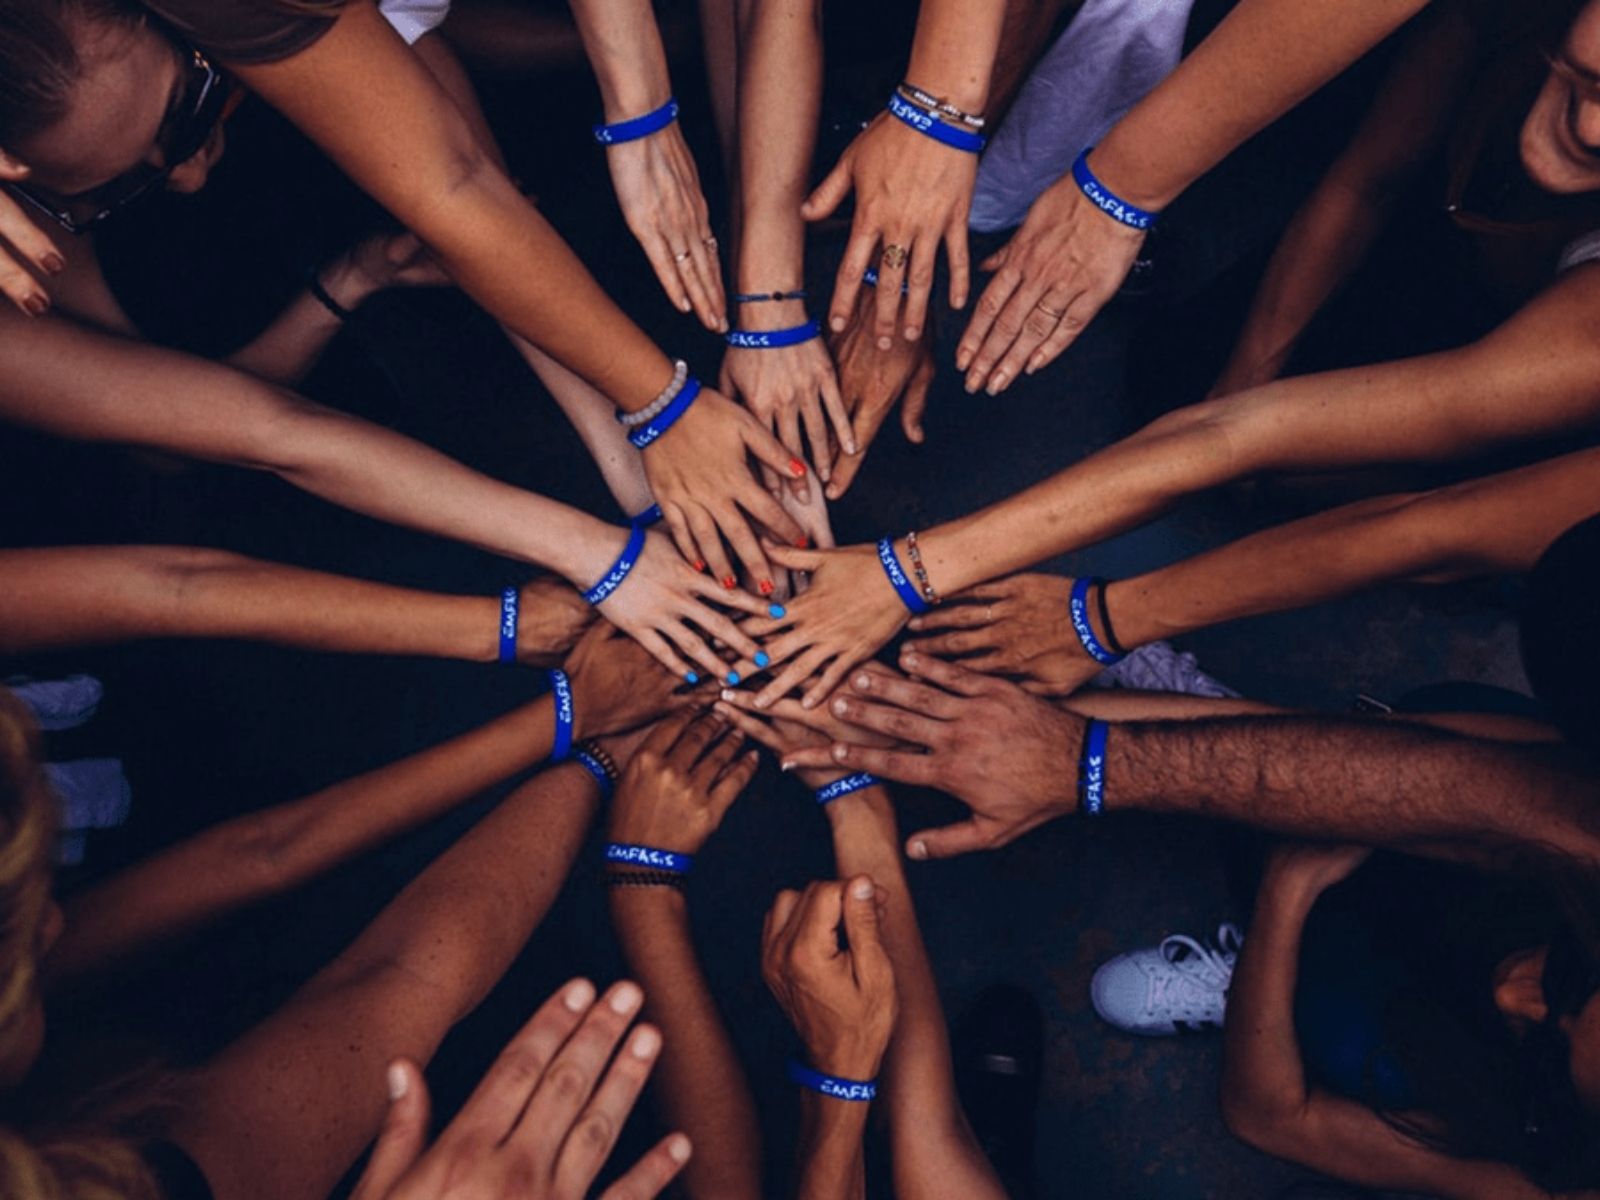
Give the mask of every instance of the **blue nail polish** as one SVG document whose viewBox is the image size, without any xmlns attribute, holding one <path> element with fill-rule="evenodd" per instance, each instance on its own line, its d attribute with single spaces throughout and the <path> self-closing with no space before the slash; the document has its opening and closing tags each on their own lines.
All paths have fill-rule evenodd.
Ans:
<svg viewBox="0 0 1600 1200">
<path fill-rule="evenodd" d="M 754 656 L 753 661 L 757 668 L 766 668 L 770 663 L 770 656 L 764 651 L 760 651 Z"/>
<path fill-rule="evenodd" d="M 740 675 L 736 672 L 729 672 L 726 678 L 726 682 L 731 686 L 737 686 L 740 682 Z"/>
<path fill-rule="evenodd" d="M 779 604 L 774 603 L 769 606 L 769 615 L 774 619 L 780 619 L 786 616 L 786 608 Z"/>
<path fill-rule="evenodd" d="M 687 673 L 685 677 L 687 682 L 691 685 L 697 685 L 699 681 L 699 677 L 697 673 L 691 671 Z"/>
</svg>

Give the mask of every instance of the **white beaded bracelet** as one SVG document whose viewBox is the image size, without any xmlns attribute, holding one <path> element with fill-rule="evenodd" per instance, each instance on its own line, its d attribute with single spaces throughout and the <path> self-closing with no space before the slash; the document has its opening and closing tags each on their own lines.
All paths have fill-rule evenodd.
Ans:
<svg viewBox="0 0 1600 1200">
<path fill-rule="evenodd" d="M 645 407 L 630 413 L 618 409 L 617 420 L 625 428 L 633 428 L 647 423 L 664 411 L 682 391 L 688 380 L 688 366 L 685 361 L 679 360 L 675 362 L 673 379 L 655 400 Z"/>
</svg>

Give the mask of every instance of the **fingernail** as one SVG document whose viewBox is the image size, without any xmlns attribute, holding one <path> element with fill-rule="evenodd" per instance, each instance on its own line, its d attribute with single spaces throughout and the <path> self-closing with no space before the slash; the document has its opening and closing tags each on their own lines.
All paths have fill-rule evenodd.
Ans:
<svg viewBox="0 0 1600 1200">
<path fill-rule="evenodd" d="M 723 577 L 722 586 L 726 589 L 733 590 L 737 585 L 737 580 L 734 576 Z"/>
<path fill-rule="evenodd" d="M 830 327 L 835 332 L 842 332 L 845 327 L 845 319 L 835 317 L 830 320 Z"/>
<path fill-rule="evenodd" d="M 786 616 L 786 608 L 780 604 L 774 603 L 769 605 L 768 611 L 771 618 L 775 619 L 779 619 Z"/>
<path fill-rule="evenodd" d="M 719 319 L 717 326 L 718 332 L 724 333 L 728 332 L 729 326 L 725 319 Z"/>
<path fill-rule="evenodd" d="M 991 379 L 987 391 L 988 395 L 993 396 L 1005 387 L 1009 381 L 1009 376 L 1003 372 L 997 372 Z"/>
<path fill-rule="evenodd" d="M 595 997 L 595 991 L 593 986 L 588 980 L 578 980 L 567 989 L 562 1000 L 564 1006 L 571 1012 L 578 1013 L 586 1011 L 593 1002 Z"/>
<path fill-rule="evenodd" d="M 845 442 L 844 448 L 847 455 L 854 455 L 858 453 L 857 444 L 852 440 Z"/>
<path fill-rule="evenodd" d="M 783 773 L 790 773 L 794 768 L 794 763 L 786 761 L 780 764 L 780 771 Z"/>
<path fill-rule="evenodd" d="M 893 339 L 890 337 L 880 337 L 877 342 L 877 348 L 881 351 L 890 351 L 893 347 Z"/>
<path fill-rule="evenodd" d="M 915 341 L 920 335 L 920 328 L 913 326 L 906 326 L 904 337 L 909 341 Z"/>
<path fill-rule="evenodd" d="M 770 665 L 770 657 L 766 651 L 759 651 L 753 658 L 754 664 L 759 668 L 765 668 Z"/>
<path fill-rule="evenodd" d="M 731 686 L 737 686 L 740 682 L 741 676 L 736 672 L 729 672 L 726 678 L 726 682 Z"/>
<path fill-rule="evenodd" d="M 855 678 L 854 683 L 858 690 L 870 690 L 871 684 L 871 676 L 863 672 Z"/>
<path fill-rule="evenodd" d="M 800 460 L 796 458 L 791 458 L 789 465 L 789 469 L 792 475 L 798 478 L 803 477 L 806 473 L 805 464 Z"/>
<path fill-rule="evenodd" d="M 704 572 L 706 569 L 706 564 L 704 560 L 697 559 L 693 565 L 694 569 L 698 572 Z"/>
<path fill-rule="evenodd" d="M 843 699 L 837 699 L 832 706 L 834 714 L 842 717 L 848 713 L 848 707 L 847 702 Z"/>
<path fill-rule="evenodd" d="M 810 548 L 810 539 L 807 535 L 802 535 L 795 540 L 795 547 L 805 550 Z"/>
<path fill-rule="evenodd" d="M 630 1050 L 631 1055 L 639 1060 L 649 1060 L 659 1051 L 661 1044 L 661 1035 L 653 1028 L 648 1026 L 638 1030 L 631 1041 Z"/>
<path fill-rule="evenodd" d="M 761 696 L 755 702 L 755 706 L 759 709 L 765 710 L 770 705 L 770 701 L 766 696 Z"/>
<path fill-rule="evenodd" d="M 65 260 L 58 253 L 48 253 L 43 260 L 43 267 L 49 274 L 58 274 L 66 268 Z"/>
<path fill-rule="evenodd" d="M 679 306 L 681 312 L 688 313 L 691 311 L 691 304 L 686 300 L 680 301 Z"/>
<path fill-rule="evenodd" d="M 903 663 L 909 668 L 915 668 L 921 665 L 920 657 L 914 652 L 910 651 L 903 651 L 902 656 Z"/>
<path fill-rule="evenodd" d="M 48 298 L 38 295 L 31 295 L 24 302 L 25 307 L 30 314 L 34 316 L 44 315 L 49 306 Z"/>
<path fill-rule="evenodd" d="M 926 860 L 928 856 L 928 852 L 925 842 L 919 839 L 912 842 L 909 848 L 909 856 L 916 860 Z"/>
<path fill-rule="evenodd" d="M 626 1016 L 638 1009 L 642 1003 L 643 997 L 641 989 L 631 982 L 625 982 L 617 987 L 608 1003 L 611 1010 L 618 1015 Z"/>
<path fill-rule="evenodd" d="M 691 685 L 696 685 L 699 681 L 699 675 L 693 671 L 686 673 L 685 680 Z"/>
<path fill-rule="evenodd" d="M 776 588 L 771 580 L 762 579 L 758 585 L 758 589 L 762 595 L 771 595 Z"/>
<path fill-rule="evenodd" d="M 409 1087 L 409 1077 L 404 1068 L 397 1061 L 388 1067 L 386 1075 L 386 1085 L 389 1098 L 391 1102 L 397 1102 L 405 1096 Z"/>
<path fill-rule="evenodd" d="M 869 878 L 863 877 L 855 882 L 851 888 L 851 895 L 858 900 L 869 900 L 874 897 L 876 890 L 874 882 Z"/>
<path fill-rule="evenodd" d="M 975 395 L 979 389 L 978 381 L 974 378 L 970 377 L 964 383 L 964 390 L 970 395 Z"/>
<path fill-rule="evenodd" d="M 908 623 L 908 627 L 913 630 L 918 631 L 922 630 L 924 627 L 923 619 L 919 617 L 914 617 Z"/>
<path fill-rule="evenodd" d="M 681 1165 L 688 1162 L 692 1153 L 692 1146 L 690 1140 L 685 1136 L 680 1134 L 673 1137 L 666 1146 L 668 1156 L 675 1162 Z"/>
<path fill-rule="evenodd" d="M 846 761 L 848 757 L 849 751 L 848 746 L 842 745 L 836 745 L 833 749 L 833 758 L 838 762 L 842 763 Z"/>
<path fill-rule="evenodd" d="M 735 693 L 727 689 L 720 690 L 720 699 L 726 702 L 733 703 L 735 699 Z"/>
</svg>

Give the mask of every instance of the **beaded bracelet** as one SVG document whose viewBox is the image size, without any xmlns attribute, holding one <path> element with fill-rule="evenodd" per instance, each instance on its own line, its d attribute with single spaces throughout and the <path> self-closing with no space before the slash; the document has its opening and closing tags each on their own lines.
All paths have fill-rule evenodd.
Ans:
<svg viewBox="0 0 1600 1200">
<path fill-rule="evenodd" d="M 824 1074 L 791 1059 L 787 1065 L 787 1072 L 791 1081 L 833 1099 L 857 1102 L 870 1102 L 877 1096 L 877 1081 L 857 1081 Z"/>
<path fill-rule="evenodd" d="M 927 112 L 895 93 L 890 96 L 888 103 L 888 111 L 902 122 L 918 132 L 954 149 L 973 154 L 981 154 L 986 145 L 986 139 L 979 135 L 950 124 Z"/>
<path fill-rule="evenodd" d="M 643 450 L 655 442 L 676 424 L 700 396 L 703 387 L 698 380 L 690 378 L 675 399 L 662 411 L 649 422 L 631 431 L 628 436 L 629 441 L 636 449 Z"/>
<path fill-rule="evenodd" d="M 571 757 L 573 761 L 584 767 L 595 780 L 601 791 L 602 799 L 609 800 L 612 795 L 618 778 L 615 764 L 606 753 L 591 741 L 587 740 L 576 745 L 573 749 Z"/>
<path fill-rule="evenodd" d="M 515 664 L 516 657 L 520 600 L 519 588 L 507 587 L 501 593 L 501 614 L 499 628 L 498 662 L 505 665 Z"/>
<path fill-rule="evenodd" d="M 755 331 L 733 330 L 724 336 L 729 347 L 744 349 L 772 349 L 785 348 L 811 341 L 820 336 L 820 323 L 814 319 L 799 326 L 773 331 Z"/>
<path fill-rule="evenodd" d="M 768 293 L 737 294 L 732 298 L 735 304 L 749 304 L 769 302 L 778 302 L 794 300 L 804 300 L 808 298 L 808 291 L 803 288 L 789 291 L 776 291 Z"/>
<path fill-rule="evenodd" d="M 922 615 L 929 611 L 929 606 L 907 578 L 896 554 L 891 537 L 885 537 L 877 543 L 878 556 L 886 576 L 903 603 L 915 615 Z"/>
<path fill-rule="evenodd" d="M 674 373 L 671 381 L 650 404 L 634 412 L 617 411 L 616 418 L 624 428 L 633 428 L 648 422 L 669 406 L 681 393 L 688 381 L 688 365 L 684 360 L 677 360 L 674 365 Z"/>
<path fill-rule="evenodd" d="M 607 869 L 601 875 L 602 881 L 606 887 L 668 887 L 682 891 L 685 887 L 686 879 L 684 875 L 665 871 L 641 870 L 619 870 Z"/>
<path fill-rule="evenodd" d="M 555 720 L 555 734 L 550 758 L 552 762 L 561 763 L 571 756 L 575 717 L 573 693 L 569 677 L 562 669 L 551 669 L 548 674 L 554 700 Z"/>
<path fill-rule="evenodd" d="M 1089 147 L 1083 151 L 1073 163 L 1071 173 L 1076 184 L 1097 208 L 1113 219 L 1132 228 L 1143 231 L 1152 228 L 1156 222 L 1159 214 L 1136 206 L 1122 199 L 1106 188 L 1089 167 L 1087 160 L 1094 147 Z"/>
<path fill-rule="evenodd" d="M 881 780 L 868 772 L 860 772 L 845 777 L 816 790 L 814 796 L 818 806 L 824 806 L 843 797 L 879 784 Z"/>
<path fill-rule="evenodd" d="M 620 587 L 636 564 L 645 544 L 647 531 L 643 525 L 635 525 L 630 528 L 629 538 L 622 553 L 607 573 L 592 587 L 583 593 L 583 598 L 592 605 L 599 605 Z"/>
<path fill-rule="evenodd" d="M 1087 598 L 1091 588 L 1104 582 L 1094 577 L 1082 577 L 1075 581 L 1069 594 L 1069 618 L 1074 632 L 1086 654 L 1096 662 L 1109 667 L 1121 662 L 1125 655 L 1114 652 L 1105 646 L 1096 635 L 1090 622 Z"/>
<path fill-rule="evenodd" d="M 916 531 L 910 531 L 907 536 L 909 557 L 912 563 L 913 572 L 923 598 L 930 606 L 938 606 L 942 601 L 937 592 L 932 586 L 922 560 Z"/>
<path fill-rule="evenodd" d="M 675 98 L 669 98 L 667 102 L 657 109 L 638 117 L 611 124 L 600 123 L 594 126 L 593 130 L 596 141 L 603 146 L 617 145 L 647 137 L 665 128 L 678 118 L 679 104 Z"/>
<path fill-rule="evenodd" d="M 1087 723 L 1080 755 L 1078 779 L 1078 807 L 1081 814 L 1087 816 L 1101 816 L 1104 805 L 1106 748 L 1108 739 L 1108 727 L 1104 721 L 1092 720 Z"/>
<path fill-rule="evenodd" d="M 960 109 L 941 98 L 936 97 L 903 80 L 895 90 L 905 99 L 936 115 L 952 118 L 976 130 L 982 130 L 987 122 L 983 117 Z"/>
</svg>

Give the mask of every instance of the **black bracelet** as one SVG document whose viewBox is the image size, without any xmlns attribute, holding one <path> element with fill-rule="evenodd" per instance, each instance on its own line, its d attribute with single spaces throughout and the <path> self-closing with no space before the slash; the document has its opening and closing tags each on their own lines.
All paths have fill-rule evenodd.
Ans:
<svg viewBox="0 0 1600 1200">
<path fill-rule="evenodd" d="M 1129 653 L 1117 638 L 1113 627 L 1106 597 L 1106 590 L 1109 585 L 1108 581 L 1102 580 L 1099 585 L 1096 598 L 1106 644 L 1116 654 L 1125 658 Z"/>
<path fill-rule="evenodd" d="M 601 766 L 613 785 L 620 781 L 620 771 L 614 758 L 595 741 L 591 739 L 586 739 L 576 744 L 574 749 L 583 751 L 589 755 Z"/>
<path fill-rule="evenodd" d="M 351 310 L 347 309 L 336 300 L 332 296 L 326 289 L 317 274 L 313 272 L 308 277 L 308 288 L 312 296 L 316 299 L 331 313 L 342 322 L 347 321 L 353 314 Z"/>
<path fill-rule="evenodd" d="M 603 871 L 601 877 L 603 884 L 608 887 L 667 887 L 683 891 L 687 876 L 682 873 L 650 870 L 621 870 L 612 868 Z"/>
<path fill-rule="evenodd" d="M 769 293 L 747 294 L 736 294 L 733 298 L 736 304 L 748 304 L 766 302 L 778 302 L 792 300 L 804 300 L 808 298 L 808 291 L 802 288 L 791 291 L 777 291 Z"/>
</svg>

